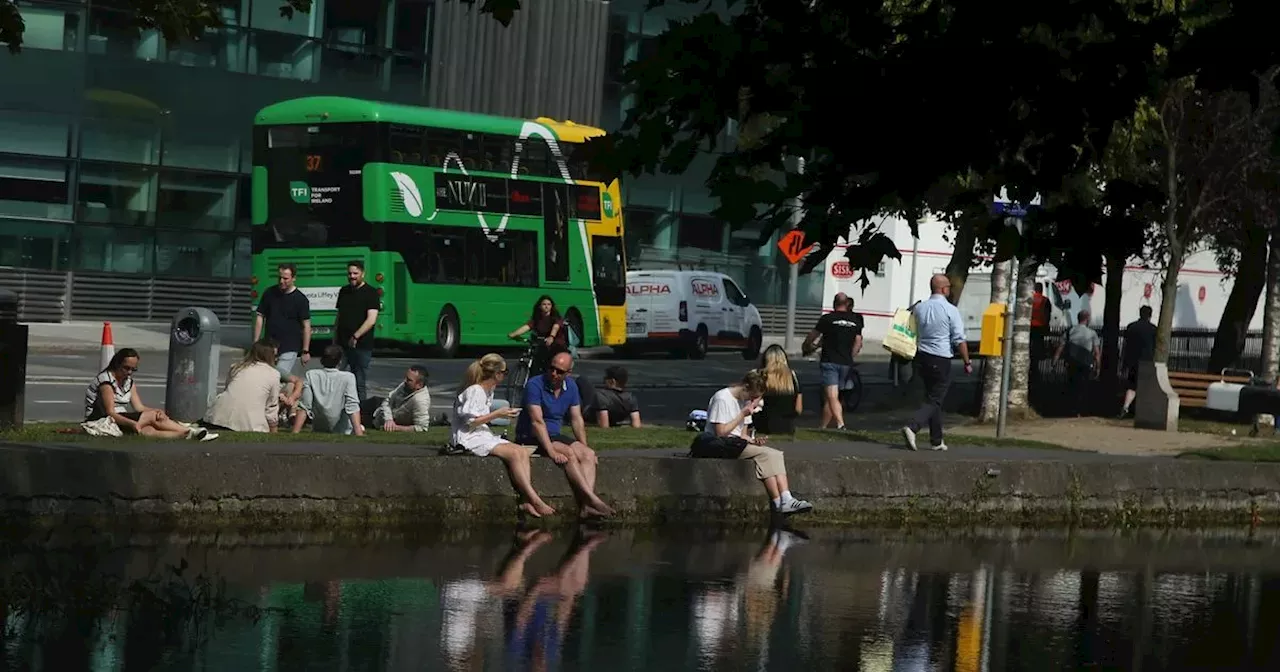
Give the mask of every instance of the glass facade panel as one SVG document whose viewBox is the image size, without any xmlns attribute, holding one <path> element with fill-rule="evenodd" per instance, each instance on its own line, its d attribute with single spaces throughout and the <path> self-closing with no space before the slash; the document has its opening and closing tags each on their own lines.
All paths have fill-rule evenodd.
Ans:
<svg viewBox="0 0 1280 672">
<path fill-rule="evenodd" d="M 226 231 L 234 230 L 235 220 L 237 177 L 172 172 L 162 174 L 159 179 L 159 189 L 157 197 L 157 223 L 159 227 Z"/>
<path fill-rule="evenodd" d="M 46 222 L 8 222 L 0 230 L 0 266 L 9 266 L 48 270 L 64 270 L 68 268 L 68 256 L 70 251 L 69 226 L 50 224 Z"/>
<path fill-rule="evenodd" d="M 70 132 L 69 119 L 60 115 L 52 115 L 44 113 L 19 110 L 0 110 L 0 150 L 6 153 L 64 157 L 68 156 Z"/>
<path fill-rule="evenodd" d="M 426 52 L 428 40 L 427 35 L 430 23 L 431 0 L 396 0 L 392 34 L 392 42 L 390 46 L 397 51 L 420 55 Z"/>
<path fill-rule="evenodd" d="M 318 50 L 315 42 L 308 38 L 286 33 L 254 32 L 250 42 L 250 71 L 254 74 L 285 79 L 309 81 L 315 79 L 317 55 Z"/>
<path fill-rule="evenodd" d="M 74 228 L 75 270 L 140 274 L 153 272 L 154 232 L 146 229 L 90 226 L 79 225 Z"/>
<path fill-rule="evenodd" d="M 243 31 L 228 27 L 207 30 L 200 40 L 187 40 L 168 47 L 166 57 L 168 63 L 190 67 L 212 68 L 236 72 L 245 72 L 247 55 L 245 51 L 247 36 Z"/>
<path fill-rule="evenodd" d="M 155 210 L 154 194 L 156 177 L 154 169 L 141 166 L 82 163 L 78 193 L 78 218 L 83 221 L 98 223 L 111 223 L 137 226 L 152 224 Z"/>
<path fill-rule="evenodd" d="M 316 19 L 324 14 L 327 9 L 327 0 L 313 0 L 311 13 L 295 12 L 291 19 L 281 16 L 279 9 L 283 3 L 276 0 L 253 0 L 251 9 L 249 26 L 255 29 L 291 34 L 301 36 L 315 36 Z"/>
<path fill-rule="evenodd" d="M 396 55 L 391 59 L 390 70 L 390 77 L 388 93 L 395 99 L 412 102 L 421 101 L 426 94 L 427 81 L 429 72 L 425 59 L 415 56 Z"/>
<path fill-rule="evenodd" d="M 387 58 L 380 53 L 368 53 L 362 47 L 340 46 L 327 47 L 322 50 L 321 63 L 321 81 L 330 85 L 352 87 L 359 89 L 382 89 L 382 72 Z"/>
<path fill-rule="evenodd" d="M 19 11 L 25 25 L 22 49 L 36 49 L 62 51 L 76 51 L 81 18 L 79 9 L 62 6 L 54 6 L 41 3 L 32 6 L 20 6 Z"/>
<path fill-rule="evenodd" d="M 164 49 L 163 40 L 157 30 L 144 30 L 137 27 L 127 12 L 92 5 L 89 10 L 88 31 L 86 50 L 89 55 L 99 55 L 155 61 L 161 58 Z"/>
<path fill-rule="evenodd" d="M 81 134 L 81 155 L 84 159 L 143 164 L 155 164 L 159 158 L 160 140 L 159 128 L 155 120 L 143 118 L 139 119 L 113 118 L 100 119 L 84 119 Z M 113 92 L 96 89 L 103 95 Z"/>
<path fill-rule="evenodd" d="M 240 139 L 235 132 L 224 133 L 222 129 L 203 126 L 196 120 L 186 124 L 181 124 L 179 130 L 164 136 L 163 149 L 161 162 L 164 166 L 199 169 L 227 172 L 237 172 L 240 168 L 241 152 Z"/>
<path fill-rule="evenodd" d="M 72 220 L 72 210 L 69 203 L 70 161 L 9 156 L 0 158 L 0 216 L 15 216 L 46 219 Z"/>
<path fill-rule="evenodd" d="M 211 278 L 227 278 L 232 276 L 235 256 L 235 239 L 229 235 L 213 233 L 196 233 L 181 231 L 156 231 L 155 270 L 158 274 Z"/>
</svg>

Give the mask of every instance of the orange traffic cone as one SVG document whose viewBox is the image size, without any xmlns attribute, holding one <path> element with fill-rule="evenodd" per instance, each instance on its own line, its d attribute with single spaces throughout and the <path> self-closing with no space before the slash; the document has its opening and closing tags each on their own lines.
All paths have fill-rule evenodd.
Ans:
<svg viewBox="0 0 1280 672">
<path fill-rule="evenodd" d="M 104 322 L 101 344 L 100 357 L 100 371 L 105 370 L 108 366 L 115 353 L 112 331 L 110 322 Z"/>
</svg>

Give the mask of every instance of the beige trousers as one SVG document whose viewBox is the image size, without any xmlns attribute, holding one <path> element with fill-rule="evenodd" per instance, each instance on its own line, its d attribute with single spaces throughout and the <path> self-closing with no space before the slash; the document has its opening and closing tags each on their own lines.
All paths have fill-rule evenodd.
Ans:
<svg viewBox="0 0 1280 672">
<path fill-rule="evenodd" d="M 769 447 L 750 444 L 745 447 L 738 459 L 752 459 L 755 464 L 756 477 L 761 480 L 774 476 L 785 475 L 784 457 L 782 451 Z"/>
</svg>

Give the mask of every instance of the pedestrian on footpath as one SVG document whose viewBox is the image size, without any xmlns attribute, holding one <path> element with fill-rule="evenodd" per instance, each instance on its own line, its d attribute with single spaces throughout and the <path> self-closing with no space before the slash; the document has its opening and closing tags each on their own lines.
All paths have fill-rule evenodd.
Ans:
<svg viewBox="0 0 1280 672">
<path fill-rule="evenodd" d="M 1100 369 L 1101 343 L 1099 335 L 1088 325 L 1091 315 L 1089 310 L 1080 310 L 1077 317 L 1078 321 L 1065 335 L 1054 356 L 1055 363 L 1063 358 L 1064 350 L 1067 356 L 1067 368 L 1069 381 L 1073 392 L 1076 417 L 1081 417 L 1087 409 L 1087 398 L 1090 380 L 1096 377 Z"/>
<path fill-rule="evenodd" d="M 833 421 L 837 429 L 844 429 L 845 421 L 840 392 L 851 388 L 850 373 L 854 364 L 854 359 L 860 352 L 863 342 L 862 332 L 864 325 L 863 317 L 852 311 L 854 301 L 841 291 L 834 296 L 833 311 L 822 316 L 802 344 L 802 352 L 806 357 L 817 348 L 816 341 L 821 338 L 820 370 L 823 388 L 824 402 L 819 428 L 824 429 Z"/>
<path fill-rule="evenodd" d="M 362 260 L 352 260 L 347 266 L 348 284 L 339 290 L 336 303 L 337 313 L 335 329 L 335 342 L 342 347 L 349 371 L 355 376 L 358 398 L 363 403 L 367 398 L 367 377 L 372 362 L 376 322 L 381 305 L 379 293 L 365 282 L 365 266 Z"/>
<path fill-rule="evenodd" d="M 1124 418 L 1130 414 L 1132 405 L 1136 397 L 1136 393 L 1138 373 L 1141 362 L 1153 362 L 1157 328 L 1151 321 L 1153 311 L 1150 305 L 1140 307 L 1139 318 L 1125 327 L 1123 355 L 1121 359 L 1126 373 L 1125 377 L 1127 385 L 1120 418 Z"/>
<path fill-rule="evenodd" d="M 935 274 L 930 281 L 931 297 L 917 304 L 912 311 L 917 321 L 918 346 L 915 362 L 918 375 L 922 378 L 926 391 L 926 399 L 909 424 L 901 429 L 908 449 L 917 450 L 917 433 L 925 426 L 929 427 L 931 449 L 943 451 L 947 450 L 943 434 L 943 406 L 949 386 L 954 355 L 957 350 L 963 359 L 965 374 L 972 374 L 972 367 L 966 341 L 962 315 L 949 300 L 950 281 L 945 274 Z"/>
<path fill-rule="evenodd" d="M 286 263 L 277 266 L 278 284 L 265 289 L 256 311 L 252 343 L 262 342 L 264 334 L 278 345 L 278 355 L 275 367 L 284 381 L 293 374 L 297 361 L 301 358 L 304 368 L 310 360 L 309 352 L 312 333 L 309 298 L 295 287 L 297 270 L 296 264 Z"/>
</svg>

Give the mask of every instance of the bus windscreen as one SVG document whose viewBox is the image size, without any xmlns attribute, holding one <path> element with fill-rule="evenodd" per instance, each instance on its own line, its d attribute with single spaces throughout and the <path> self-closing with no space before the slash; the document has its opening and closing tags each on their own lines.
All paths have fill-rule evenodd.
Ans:
<svg viewBox="0 0 1280 672">
<path fill-rule="evenodd" d="M 372 124 L 278 125 L 265 128 L 256 143 L 260 155 L 255 162 L 266 169 L 268 210 L 266 234 L 260 238 L 266 247 L 325 247 L 349 245 L 369 245 L 372 226 L 364 219 L 362 200 L 362 168 L 372 155 L 373 133 Z"/>
</svg>

